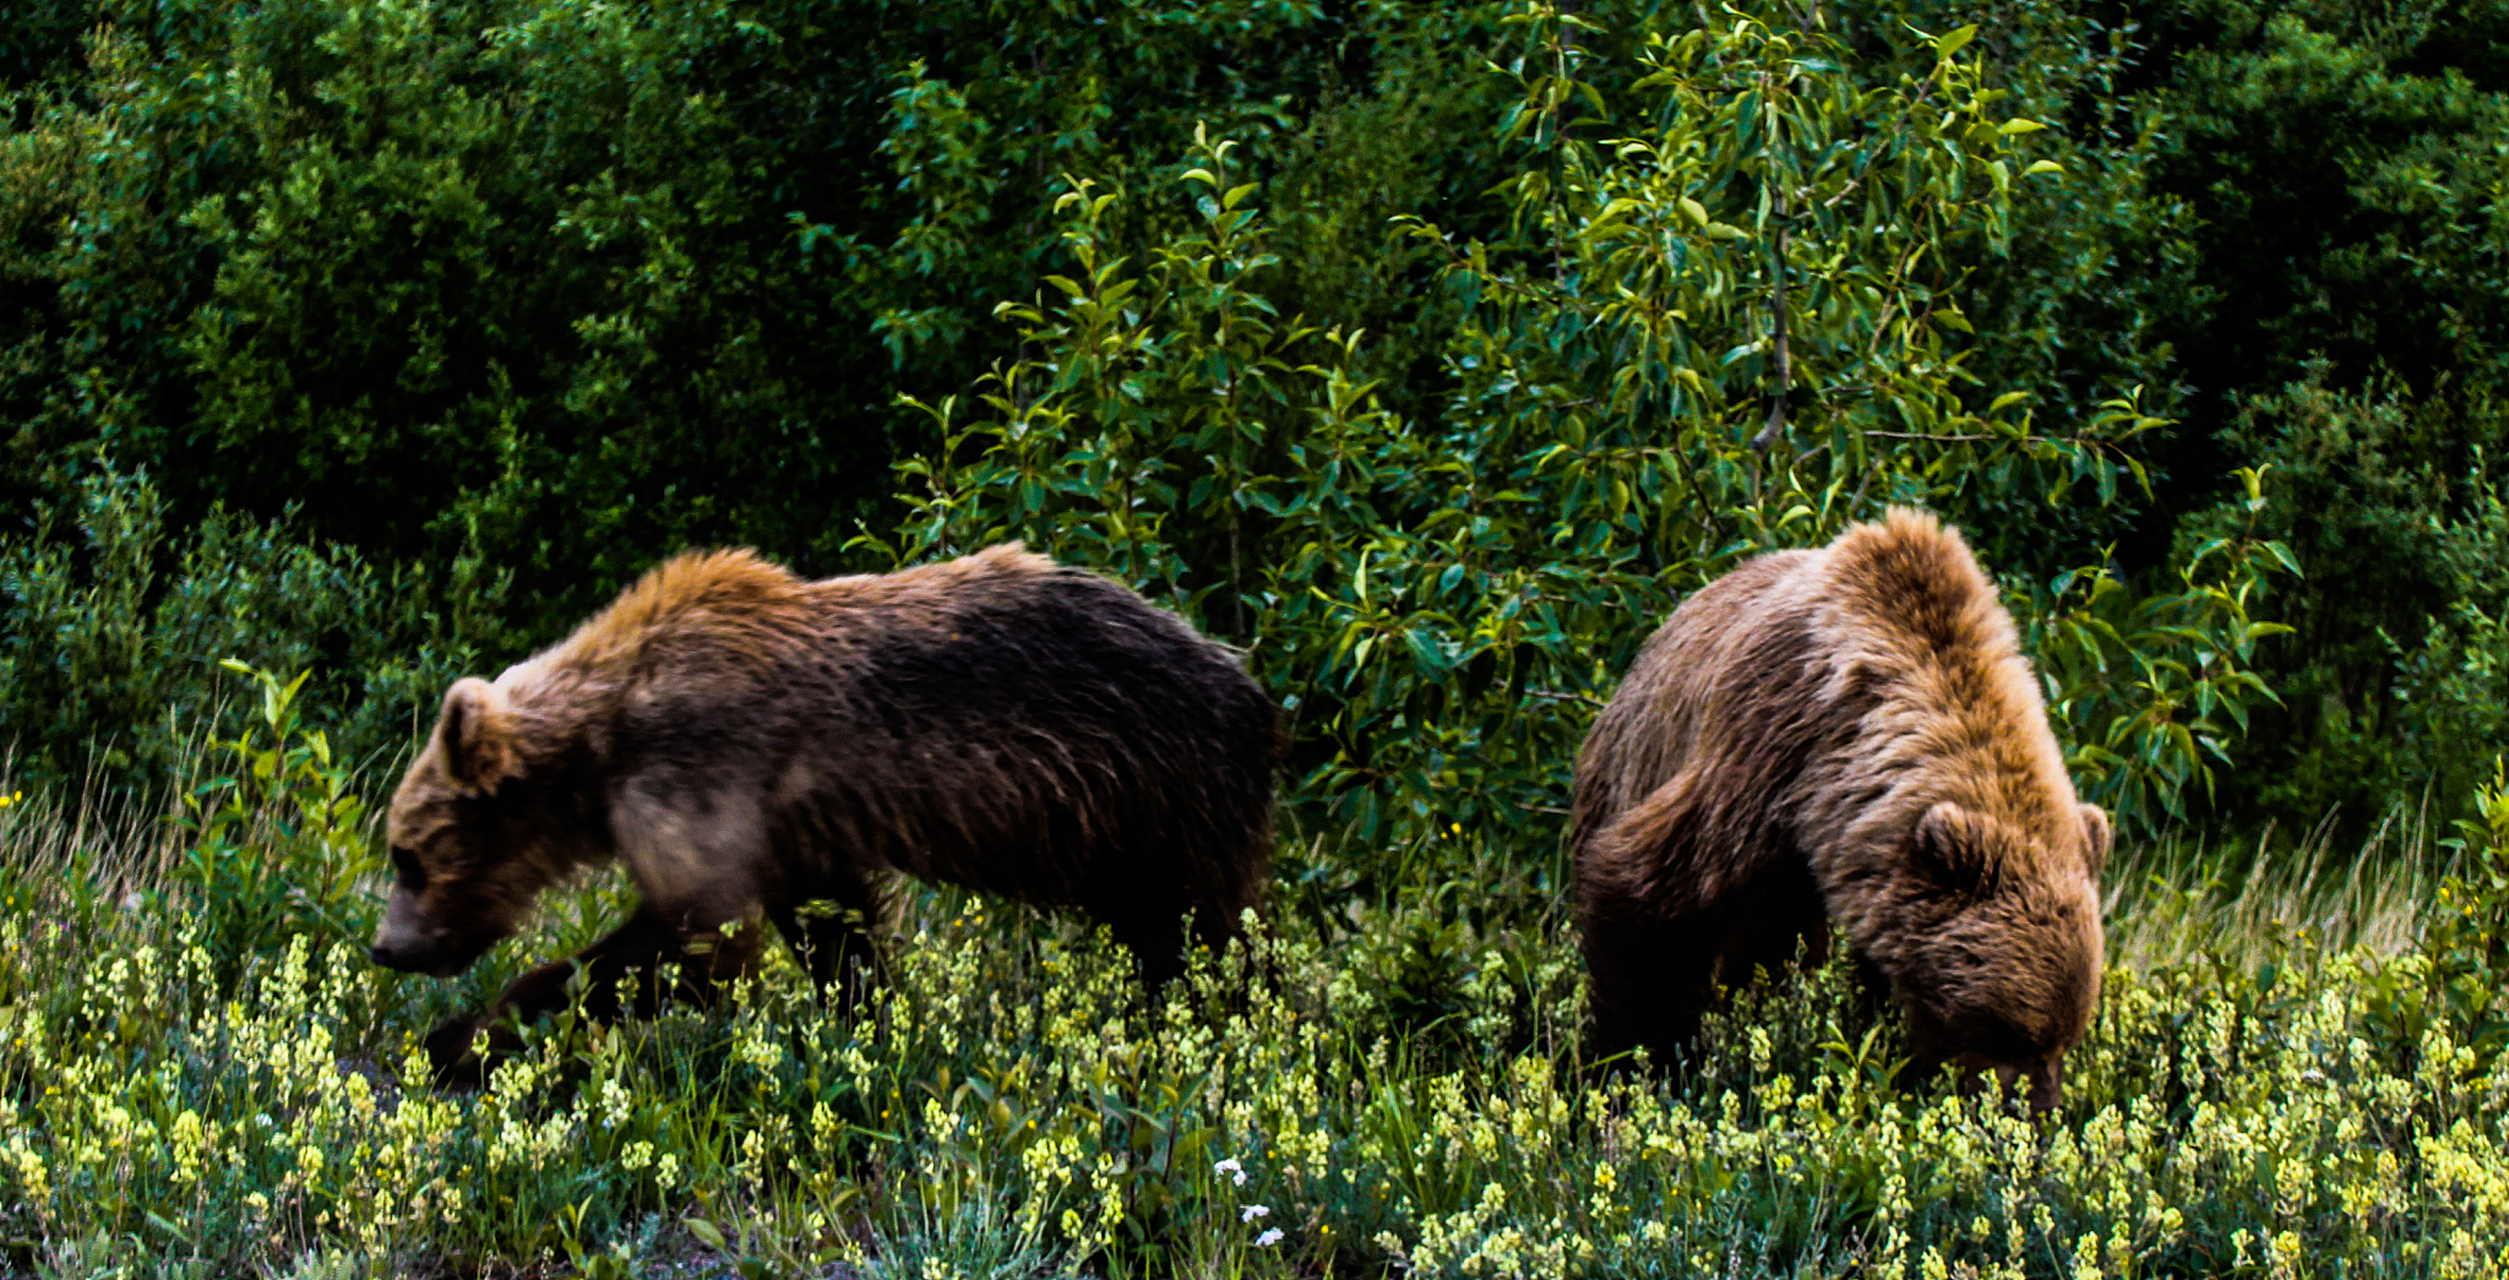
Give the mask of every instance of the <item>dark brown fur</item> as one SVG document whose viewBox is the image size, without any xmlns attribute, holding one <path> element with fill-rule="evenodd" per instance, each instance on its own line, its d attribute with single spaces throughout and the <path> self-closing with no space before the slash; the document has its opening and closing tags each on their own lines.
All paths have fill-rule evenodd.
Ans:
<svg viewBox="0 0 2509 1280">
<path fill-rule="evenodd" d="M 632 920 L 577 956 L 596 1015 L 614 1014 L 617 979 L 681 961 L 680 995 L 697 998 L 753 962 L 759 929 L 724 931 L 735 922 L 770 920 L 826 982 L 868 956 L 861 926 L 878 916 L 881 873 L 892 869 L 1040 904 L 1077 907 L 1110 926 L 1154 986 L 1182 969 L 1182 914 L 1209 945 L 1234 936 L 1265 881 L 1277 712 L 1226 651 L 1116 583 L 1010 547 L 897 573 L 807 582 L 744 551 L 684 555 L 660 566 L 562 643 L 488 681 L 464 678 L 448 690 L 438 727 L 393 799 L 388 831 L 400 879 L 373 951 L 379 964 L 439 974 L 458 972 L 518 925 L 538 891 L 573 868 L 622 858 L 643 899 Z M 531 1017 L 563 1003 L 574 966 L 562 961 L 524 976 L 492 1008 Z M 473 1025 L 464 1020 L 430 1041 L 442 1069 L 466 1053 Z"/>
<path fill-rule="evenodd" d="M 1667 1058 L 1689 1039 L 1716 988 L 1783 965 L 1804 945 L 1819 959 L 1833 919 L 1907 1009 L 1920 1073 L 1950 1062 L 2024 1084 L 2041 1108 L 2058 1098 L 2061 1056 L 2085 1030 L 2099 991 L 2103 951 L 2097 878 L 2110 838 L 2104 814 L 2077 801 L 2009 617 L 1959 535 L 1921 514 L 1894 509 L 1884 522 L 1853 527 L 1826 549 L 1759 556 L 1686 601 L 1651 639 L 1586 740 L 1578 766 L 1571 836 L 1599 1052 L 1644 1046 Z"/>
</svg>

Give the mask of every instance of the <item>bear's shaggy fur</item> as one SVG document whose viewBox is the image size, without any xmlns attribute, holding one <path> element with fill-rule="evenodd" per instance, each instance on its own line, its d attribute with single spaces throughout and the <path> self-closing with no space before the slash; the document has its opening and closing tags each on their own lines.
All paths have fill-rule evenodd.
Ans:
<svg viewBox="0 0 2509 1280">
<path fill-rule="evenodd" d="M 1716 988 L 1786 964 L 1803 945 L 1818 960 L 1832 919 L 1907 1010 L 1919 1073 L 1953 1062 L 1967 1072 L 1993 1071 L 2044 1108 L 2058 1099 L 2061 1056 L 2084 1032 L 2098 996 L 2104 955 L 2097 878 L 2111 838 L 2105 815 L 2076 798 L 2009 616 L 1958 533 L 1917 512 L 1893 509 L 1882 522 L 1851 527 L 1825 550 L 1772 553 L 1748 562 L 1685 602 L 1652 638 L 1586 739 L 1578 765 L 1570 832 L 1599 1053 L 1644 1046 L 1666 1058 L 1690 1037 Z"/>
<path fill-rule="evenodd" d="M 753 961 L 760 928 L 728 930 L 735 922 L 771 921 L 824 983 L 866 961 L 862 924 L 878 917 L 881 873 L 891 869 L 1035 903 L 1078 907 L 1112 928 L 1154 986 L 1182 969 L 1184 912 L 1206 944 L 1231 938 L 1266 880 L 1278 712 L 1225 649 L 1113 582 L 1011 546 L 898 573 L 806 581 L 745 551 L 685 554 L 658 567 L 563 642 L 488 681 L 466 677 L 448 691 L 435 732 L 400 784 L 387 827 L 399 881 L 371 955 L 381 965 L 442 975 L 458 972 L 517 926 L 538 891 L 573 868 L 622 858 L 643 899 L 631 920 L 577 956 L 595 1015 L 615 1015 L 618 978 L 680 961 L 680 995 L 697 999 Z M 519 979 L 490 1011 L 532 1016 L 564 1003 L 572 965 L 561 961 Z M 464 1058 L 474 1024 L 451 1023 L 429 1042 L 441 1070 Z"/>
</svg>

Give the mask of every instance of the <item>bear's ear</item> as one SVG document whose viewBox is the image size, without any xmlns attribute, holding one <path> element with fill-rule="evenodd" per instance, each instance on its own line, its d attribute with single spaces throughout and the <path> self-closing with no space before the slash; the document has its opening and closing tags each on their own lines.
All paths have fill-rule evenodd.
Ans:
<svg viewBox="0 0 2509 1280">
<path fill-rule="evenodd" d="M 1947 800 L 1931 807 L 1917 824 L 1910 851 L 1912 866 L 1936 889 L 1961 892 L 1984 890 L 1996 866 L 1990 844 L 1992 836 L 1987 819 Z"/>
<path fill-rule="evenodd" d="M 2090 876 L 2095 882 L 2100 878 L 2113 841 L 2112 827 L 2105 813 L 2097 806 L 2085 803 L 2079 806 L 2086 837 L 2086 863 Z"/>
<path fill-rule="evenodd" d="M 459 784 L 483 790 L 493 789 L 500 781 L 520 773 L 520 759 L 511 709 L 501 691 L 478 677 L 465 677 L 455 682 L 445 695 L 437 733 L 447 773 Z"/>
</svg>

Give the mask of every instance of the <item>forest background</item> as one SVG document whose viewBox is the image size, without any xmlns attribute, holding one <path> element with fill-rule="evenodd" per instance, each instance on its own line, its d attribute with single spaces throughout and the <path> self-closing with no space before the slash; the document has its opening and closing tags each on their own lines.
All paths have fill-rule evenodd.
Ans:
<svg viewBox="0 0 2509 1280">
<path fill-rule="evenodd" d="M 49 1274 L 578 1270 L 697 1248 L 748 1273 L 1376 1272 L 1818 1274 L 2478 1274 L 2507 1264 L 2509 857 L 2509 508 L 2497 468 L 2509 334 L 2509 6 L 2481 3 L 1315 4 L 30 0 L 0 11 L 0 840 L 0 1260 Z M 895 984 L 874 1018 L 849 1020 L 792 992 L 628 1036 L 565 1023 L 485 1098 L 430 1100 L 409 1037 L 619 911 L 617 882 L 585 884 L 459 984 L 408 982 L 356 962 L 380 881 L 370 815 L 451 679 L 519 659 L 682 546 L 750 544 L 810 575 L 885 569 L 1011 538 L 1116 575 L 1242 649 L 1290 724 L 1269 994 L 1222 996 L 1231 969 L 1150 1010 L 1070 925 L 925 890 L 908 898 Z M 1641 641 L 1679 599 L 1753 553 L 1823 541 L 1894 502 L 1924 505 L 1966 529 L 2022 626 L 2075 778 L 2120 821 L 2109 1000 L 2053 1130 L 1889 1088 L 1890 1031 L 1832 975 L 1704 1042 L 1694 1085 L 1579 1092 L 1578 982 L 1557 837 L 1575 744 Z"/>
<path fill-rule="evenodd" d="M 403 752 L 444 682 L 544 645 L 656 559 L 688 545 L 751 544 L 809 574 L 875 569 L 1009 535 L 1122 574 L 1241 646 L 1296 715 L 1300 799 L 1400 806 L 1436 777 L 1446 821 L 1555 805 L 1585 710 L 1677 597 L 1756 549 L 1813 544 L 1892 501 L 1928 504 L 1968 530 L 2029 628 L 2080 773 L 2134 827 L 2181 816 L 2244 833 L 2332 824 L 2353 844 L 2399 807 L 2459 814 L 2501 736 L 2509 531 L 2494 470 L 2508 324 L 2501 10 L 2480 4 L 1846 5 L 1767 13 L 1757 35 L 1680 43 L 1727 20 L 1676 6 L 709 4 L 37 4 L 0 18 L 9 125 L 0 187 L 0 728 L 21 779 L 160 786 L 206 707 L 240 708 L 219 659 L 316 674 L 308 710 L 360 761 Z"/>
</svg>

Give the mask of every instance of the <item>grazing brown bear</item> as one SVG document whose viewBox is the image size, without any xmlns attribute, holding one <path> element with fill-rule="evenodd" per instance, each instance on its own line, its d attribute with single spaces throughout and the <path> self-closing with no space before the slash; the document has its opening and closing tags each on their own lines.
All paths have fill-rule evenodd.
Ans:
<svg viewBox="0 0 2509 1280">
<path fill-rule="evenodd" d="M 2011 620 L 1960 535 L 1921 513 L 1893 509 L 1883 522 L 1852 527 L 1824 550 L 1771 553 L 1751 560 L 1685 602 L 1653 637 L 1588 736 L 1580 757 L 1570 826 L 1598 1052 L 1644 1046 L 1663 1058 L 1689 1039 L 1718 984 L 1739 985 L 1759 965 L 1777 971 L 1805 944 L 1820 959 L 1832 918 L 1905 1006 L 1920 1074 L 1950 1062 L 2022 1085 L 2042 1110 L 2059 1098 L 2061 1056 L 2084 1032 L 2099 993 L 2104 952 L 2097 878 L 2111 838 L 2105 815 L 2076 799 Z"/>
<path fill-rule="evenodd" d="M 806 581 L 745 551 L 685 554 L 658 567 L 560 644 L 487 680 L 463 678 L 447 691 L 438 725 L 393 798 L 387 829 L 398 882 L 371 954 L 377 964 L 438 975 L 456 974 L 517 926 L 537 892 L 570 869 L 622 858 L 643 899 L 631 920 L 581 953 L 521 977 L 489 1012 L 534 1016 L 563 1004 L 574 964 L 586 970 L 585 1002 L 595 1016 L 615 1016 L 618 978 L 679 960 L 681 997 L 700 999 L 753 960 L 760 930 L 724 927 L 764 917 L 803 955 L 822 984 L 866 960 L 861 924 L 876 917 L 881 873 L 888 868 L 1040 904 L 1077 906 L 1111 928 L 1153 986 L 1181 971 L 1185 912 L 1203 943 L 1234 937 L 1264 882 L 1269 853 L 1277 710 L 1225 649 L 1118 584 L 1011 546 L 898 573 Z M 475 1024 L 462 1019 L 430 1038 L 439 1071 L 459 1075 Z"/>
</svg>

